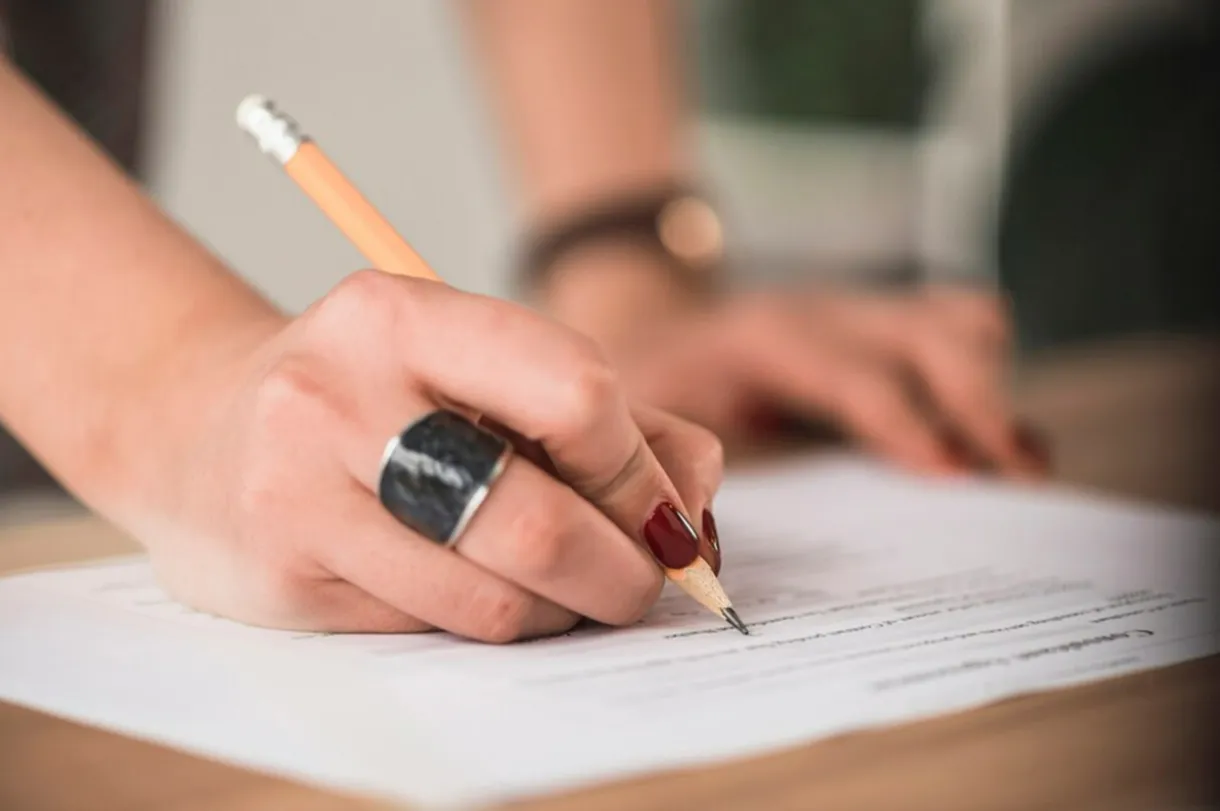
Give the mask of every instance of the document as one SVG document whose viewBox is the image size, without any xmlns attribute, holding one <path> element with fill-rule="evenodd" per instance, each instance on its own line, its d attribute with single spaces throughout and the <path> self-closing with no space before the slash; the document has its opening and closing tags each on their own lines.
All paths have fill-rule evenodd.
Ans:
<svg viewBox="0 0 1220 811">
<path fill-rule="evenodd" d="M 194 612 L 165 597 L 142 558 L 16 576 L 0 582 L 0 697 L 219 758 L 324 785 L 396 797 L 426 806 L 465 807 L 764 753 L 844 732 L 969 708 L 1012 695 L 1104 678 L 1211 655 L 1220 650 L 1215 593 L 1219 525 L 1209 517 L 1113 501 L 1092 495 L 976 481 L 915 478 L 851 457 L 790 465 L 732 478 L 715 501 L 725 559 L 722 581 L 752 633 L 743 637 L 673 588 L 643 622 L 630 628 L 581 627 L 563 636 L 508 646 L 490 646 L 441 635 L 324 635 L 258 630 Z"/>
</svg>

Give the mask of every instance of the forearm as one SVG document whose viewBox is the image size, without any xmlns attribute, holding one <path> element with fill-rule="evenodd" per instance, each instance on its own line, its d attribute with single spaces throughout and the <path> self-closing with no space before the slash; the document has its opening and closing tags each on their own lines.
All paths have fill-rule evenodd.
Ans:
<svg viewBox="0 0 1220 811">
<path fill-rule="evenodd" d="M 673 0 L 615 0 L 611 2 L 574 2 L 570 0 L 471 0 L 465 8 L 483 68 L 524 205 L 527 228 L 545 230 L 589 208 L 622 197 L 691 181 L 694 170 L 690 159 L 677 1 Z M 662 322 L 690 304 L 689 291 L 677 283 L 655 251 L 630 241 L 592 243 L 567 253 L 549 269 L 539 303 L 556 317 L 594 337 L 611 352 L 628 351 L 633 340 L 646 340 L 640 326 Z"/>
<path fill-rule="evenodd" d="M 203 374 L 200 365 L 204 347 L 217 352 L 277 319 L 271 307 L 164 216 L 4 60 L 0 61 L 0 286 L 0 418 L 62 482 L 90 502 L 109 503 L 126 484 L 140 477 L 133 468 L 147 465 L 143 446 L 157 441 L 158 418 L 170 419 L 171 410 L 158 411 L 172 380 L 184 382 L 177 396 L 189 396 L 189 380 Z"/>
<path fill-rule="evenodd" d="M 572 2 L 568 0 L 470 0 L 466 7 L 474 37 L 518 173 L 518 179 L 529 217 L 542 222 L 607 196 L 686 178 L 690 171 L 684 140 L 685 111 L 678 51 L 677 7 L 672 0 L 615 0 L 611 2 Z"/>
</svg>

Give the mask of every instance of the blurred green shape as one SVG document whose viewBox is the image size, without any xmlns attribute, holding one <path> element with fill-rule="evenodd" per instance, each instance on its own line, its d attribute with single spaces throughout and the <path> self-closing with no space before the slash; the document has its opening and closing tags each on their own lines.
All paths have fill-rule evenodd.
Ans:
<svg viewBox="0 0 1220 811">
<path fill-rule="evenodd" d="M 1013 298 L 1021 344 L 1031 350 L 1150 332 L 1212 332 L 1220 329 L 1220 12 L 1185 18 L 1170 26 L 1146 31 L 1062 79 L 1056 91 L 1016 131 L 1006 172 L 997 236 L 1001 282 Z"/>
<path fill-rule="evenodd" d="M 920 126 L 933 65 L 922 41 L 922 3 L 917 0 L 697 0 L 694 5 L 697 47 L 696 60 L 702 107 L 712 115 L 755 119 L 793 125 L 853 126 L 911 132 Z"/>
</svg>

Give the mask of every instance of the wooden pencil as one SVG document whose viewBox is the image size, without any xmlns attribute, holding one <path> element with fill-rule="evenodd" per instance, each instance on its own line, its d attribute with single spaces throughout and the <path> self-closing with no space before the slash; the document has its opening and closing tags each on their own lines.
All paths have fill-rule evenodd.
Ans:
<svg viewBox="0 0 1220 811">
<path fill-rule="evenodd" d="M 252 137 L 263 152 L 271 156 L 376 269 L 394 274 L 443 282 L 438 275 L 336 166 L 309 136 L 304 134 L 295 120 L 278 109 L 265 97 L 251 94 L 239 104 L 236 115 L 238 126 Z M 702 605 L 743 633 L 748 633 L 710 565 L 699 555 L 684 569 L 664 569 L 666 577 Z"/>
</svg>

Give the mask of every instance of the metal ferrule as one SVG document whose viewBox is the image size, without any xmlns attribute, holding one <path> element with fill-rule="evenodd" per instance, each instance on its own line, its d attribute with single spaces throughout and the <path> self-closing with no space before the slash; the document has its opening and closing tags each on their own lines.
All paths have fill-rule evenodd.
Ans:
<svg viewBox="0 0 1220 811">
<path fill-rule="evenodd" d="M 297 122 L 286 114 L 278 110 L 270 100 L 258 95 L 250 95 L 238 105 L 236 117 L 238 126 L 253 138 L 261 151 L 283 164 L 287 163 L 296 153 L 300 146 L 310 139 L 303 134 Z"/>
</svg>

